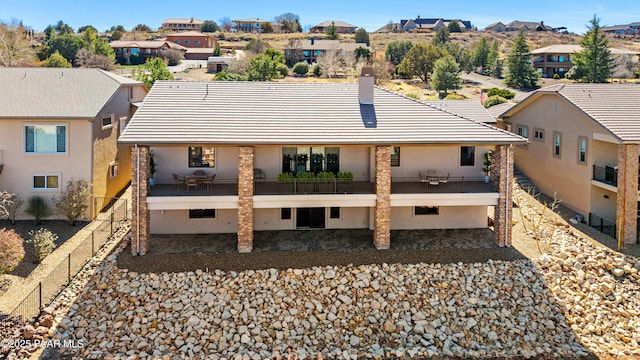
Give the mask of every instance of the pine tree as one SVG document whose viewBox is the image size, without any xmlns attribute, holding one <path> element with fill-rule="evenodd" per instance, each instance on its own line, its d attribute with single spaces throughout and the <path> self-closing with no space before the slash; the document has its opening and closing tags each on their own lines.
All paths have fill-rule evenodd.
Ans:
<svg viewBox="0 0 640 360">
<path fill-rule="evenodd" d="M 474 47 L 472 55 L 472 63 L 475 68 L 480 67 L 483 74 L 487 66 L 487 60 L 490 49 L 486 39 L 484 37 L 480 39 L 478 44 Z"/>
<path fill-rule="evenodd" d="M 331 25 L 327 27 L 326 32 L 327 39 L 332 40 L 337 40 L 339 37 L 335 23 L 332 21 Z"/>
<path fill-rule="evenodd" d="M 443 47 L 449 40 L 450 33 L 448 28 L 445 26 L 443 26 L 438 29 L 436 34 L 432 40 L 432 45 L 440 47 Z"/>
<path fill-rule="evenodd" d="M 575 73 L 580 75 L 577 79 L 585 82 L 594 83 L 606 83 L 611 75 L 615 60 L 611 57 L 611 53 L 608 40 L 599 24 L 600 19 L 594 15 L 588 27 L 588 31 L 583 37 L 580 43 L 582 50 L 573 54 L 573 63 L 580 70 Z"/>
<path fill-rule="evenodd" d="M 507 59 L 507 63 L 508 71 L 504 82 L 508 86 L 515 88 L 534 89 L 538 87 L 537 83 L 539 79 L 540 75 L 532 66 L 532 55 L 526 41 L 525 35 L 523 30 L 520 30 L 518 34 L 515 38 Z"/>
<path fill-rule="evenodd" d="M 499 49 L 500 43 L 497 39 L 492 42 L 487 58 L 487 73 L 491 76 L 496 78 L 500 78 L 502 74 L 502 69 L 501 62 L 499 58 Z"/>
<path fill-rule="evenodd" d="M 460 87 L 461 79 L 459 75 L 460 70 L 458 64 L 451 55 L 446 55 L 435 62 L 433 73 L 431 77 L 431 87 L 440 92 L 447 93 L 451 89 L 459 89 Z"/>
<path fill-rule="evenodd" d="M 219 44 L 216 44 L 216 46 L 213 52 L 212 56 L 221 56 L 221 49 Z"/>
</svg>

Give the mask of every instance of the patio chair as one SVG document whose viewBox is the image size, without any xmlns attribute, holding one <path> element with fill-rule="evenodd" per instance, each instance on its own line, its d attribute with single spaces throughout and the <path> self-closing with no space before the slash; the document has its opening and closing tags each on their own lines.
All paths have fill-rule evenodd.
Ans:
<svg viewBox="0 0 640 360">
<path fill-rule="evenodd" d="M 181 185 L 186 185 L 187 183 L 186 178 L 180 176 L 174 173 L 173 174 L 173 178 L 176 185 L 176 188 L 179 192 Z"/>
<path fill-rule="evenodd" d="M 428 177 L 426 172 L 422 172 L 422 170 L 419 174 L 420 182 L 427 183 L 428 181 Z"/>
<path fill-rule="evenodd" d="M 431 170 L 427 170 L 427 172 L 428 184 L 431 186 L 438 186 L 440 183 L 439 178 L 437 174 L 436 170 L 429 169 Z"/>
<path fill-rule="evenodd" d="M 447 184 L 448 182 L 449 176 L 450 178 L 450 174 L 449 172 L 446 176 L 445 178 L 445 176 L 441 176 L 439 179 L 439 183 L 443 184 Z"/>
<path fill-rule="evenodd" d="M 210 176 L 207 176 L 205 179 L 201 180 L 201 183 L 206 186 L 207 190 L 207 191 L 211 189 L 213 187 L 216 174 L 215 173 Z"/>
<path fill-rule="evenodd" d="M 206 176 L 206 173 L 202 170 L 197 170 L 195 172 L 194 170 L 193 176 L 194 174 L 197 178 L 198 177 Z"/>
<path fill-rule="evenodd" d="M 260 180 L 263 181 L 266 179 L 266 175 L 265 174 L 262 170 L 258 168 L 254 168 L 253 170 L 254 174 L 254 181 Z"/>
<path fill-rule="evenodd" d="M 198 180 L 197 178 L 193 176 L 188 176 L 190 177 L 186 177 L 186 187 L 187 191 L 191 188 L 193 187 L 196 191 L 198 188 Z"/>
</svg>

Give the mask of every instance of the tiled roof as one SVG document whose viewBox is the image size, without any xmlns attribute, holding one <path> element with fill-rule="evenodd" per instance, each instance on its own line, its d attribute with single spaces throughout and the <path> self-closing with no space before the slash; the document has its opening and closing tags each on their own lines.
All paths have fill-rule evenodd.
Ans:
<svg viewBox="0 0 640 360">
<path fill-rule="evenodd" d="M 496 120 L 478 100 L 428 100 L 423 102 L 438 109 L 469 119 L 485 123 L 496 123 Z"/>
<path fill-rule="evenodd" d="M 532 51 L 532 54 L 569 54 L 582 51 L 581 45 L 567 44 L 558 44 L 536 49 Z M 636 51 L 614 48 L 610 48 L 611 54 L 637 54 L 640 53 Z"/>
<path fill-rule="evenodd" d="M 203 21 L 198 19 L 192 18 L 168 18 L 162 23 L 165 24 L 202 24 L 205 22 Z"/>
<path fill-rule="evenodd" d="M 189 37 L 200 36 L 213 37 L 212 35 L 208 33 L 204 33 L 197 31 L 184 31 L 186 32 L 181 32 L 166 34 L 167 37 Z"/>
<path fill-rule="evenodd" d="M 607 129 L 615 136 L 623 142 L 640 143 L 640 85 L 636 84 L 559 84 L 540 89 L 532 93 L 518 105 L 507 111 L 504 115 L 510 115 L 530 103 L 538 96 L 545 94 L 556 94 L 562 97 Z"/>
<path fill-rule="evenodd" d="M 101 70 L 79 68 L 75 69 L 59 68 L 0 68 L 0 117 L 5 118 L 93 118 L 97 116 L 105 105 L 122 85 L 141 85 L 142 83 Z"/>
<path fill-rule="evenodd" d="M 425 144 L 479 143 L 496 144 L 522 142 L 526 140 L 513 134 L 480 122 L 466 119 L 385 90 L 374 88 L 374 105 L 360 105 L 358 99 L 358 84 L 317 83 L 233 82 L 194 82 L 158 81 L 153 87 L 119 139 L 123 143 L 154 144 L 183 144 L 187 143 L 220 144 Z"/>
<path fill-rule="evenodd" d="M 112 48 L 143 48 L 156 49 L 160 48 L 166 44 L 170 49 L 186 50 L 187 48 L 178 44 L 168 41 L 164 40 L 160 41 L 123 41 L 119 40 L 117 41 L 113 41 L 109 43 Z"/>
<path fill-rule="evenodd" d="M 336 50 L 340 49 L 346 51 L 352 51 L 359 47 L 370 48 L 364 43 L 344 43 L 337 40 L 314 40 L 312 45 L 311 40 L 304 39 L 300 41 L 301 46 L 300 49 L 305 50 Z"/>
<path fill-rule="evenodd" d="M 313 27 L 313 28 L 318 27 L 327 27 L 332 26 L 332 24 L 336 27 L 340 27 L 357 28 L 357 25 L 350 24 L 343 21 L 332 20 L 328 20 L 314 26 Z"/>
</svg>

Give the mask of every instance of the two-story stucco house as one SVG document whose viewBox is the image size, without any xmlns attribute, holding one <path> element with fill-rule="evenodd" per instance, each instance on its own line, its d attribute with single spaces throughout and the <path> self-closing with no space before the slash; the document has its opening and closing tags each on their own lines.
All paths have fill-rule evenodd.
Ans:
<svg viewBox="0 0 640 360">
<path fill-rule="evenodd" d="M 515 165 L 543 192 L 551 195 L 555 193 L 563 203 L 588 219 L 589 224 L 616 236 L 620 233 L 616 230 L 623 229 L 625 243 L 637 242 L 638 190 L 638 170 L 640 135 L 640 86 L 633 84 L 562 84 L 539 89 L 502 115 L 505 126 L 512 131 L 530 140 L 529 145 L 515 146 Z"/>
<path fill-rule="evenodd" d="M 25 200 L 32 196 L 40 196 L 48 200 L 61 193 L 69 179 L 84 180 L 92 184 L 92 211 L 102 210 L 104 199 L 116 196 L 130 182 L 131 164 L 129 145 L 119 145 L 116 140 L 134 112 L 134 103 L 142 100 L 148 91 L 142 83 L 98 69 L 28 68 L 0 68 L 0 162 L 3 166 L 0 176 L 0 190 L 18 194 Z M 25 218 L 24 208 L 19 210 L 18 218 Z"/>
<path fill-rule="evenodd" d="M 328 83 L 216 82 L 157 82 L 119 139 L 120 143 L 132 145 L 133 177 L 132 253 L 142 255 L 153 245 L 153 234 L 174 233 L 237 233 L 239 252 L 251 251 L 254 231 L 356 228 L 373 230 L 373 244 L 380 249 L 389 248 L 391 229 L 487 228 L 488 207 L 495 206 L 495 238 L 500 246 L 510 246 L 511 222 L 510 188 L 512 173 L 512 144 L 527 142 L 523 138 L 472 119 L 465 118 L 374 86 L 372 69 L 364 69 L 358 84 Z M 495 150 L 493 184 L 484 183 L 483 155 L 490 150 Z M 153 154 L 158 184 L 150 188 L 147 183 L 150 150 Z M 328 173 L 330 178 L 310 180 L 307 176 Z M 284 178 L 284 174 L 295 175 L 295 179 Z"/>
</svg>

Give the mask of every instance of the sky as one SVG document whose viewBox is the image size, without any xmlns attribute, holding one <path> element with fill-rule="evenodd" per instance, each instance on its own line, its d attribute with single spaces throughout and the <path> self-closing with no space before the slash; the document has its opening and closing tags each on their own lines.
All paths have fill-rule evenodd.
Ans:
<svg viewBox="0 0 640 360">
<path fill-rule="evenodd" d="M 162 0 L 31 0 L 26 2 L 2 0 L 0 8 L 0 19 L 4 22 L 16 19 L 37 31 L 41 31 L 48 25 L 61 20 L 75 28 L 91 24 L 101 32 L 115 25 L 122 25 L 129 30 L 138 24 L 145 24 L 154 29 L 158 28 L 166 18 L 194 18 L 219 22 L 224 16 L 233 19 L 257 18 L 271 20 L 278 15 L 289 12 L 299 15 L 302 25 L 305 29 L 326 20 L 340 20 L 362 27 L 371 32 L 388 23 L 418 17 L 468 20 L 480 30 L 492 23 L 500 21 L 506 24 L 514 20 L 527 21 L 542 21 L 552 27 L 566 26 L 568 31 L 582 34 L 587 30 L 586 26 L 595 14 L 600 20 L 601 27 L 640 21 L 640 2 L 636 0 L 599 1 L 589 0 L 478 1 L 462 0 L 449 1 L 437 0 L 397 0 L 393 1 L 373 0 L 325 0 L 315 1 L 309 0 L 295 1 L 273 0 L 174 0 L 170 1 Z"/>
</svg>

